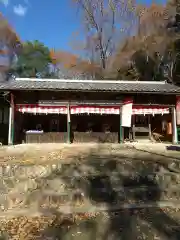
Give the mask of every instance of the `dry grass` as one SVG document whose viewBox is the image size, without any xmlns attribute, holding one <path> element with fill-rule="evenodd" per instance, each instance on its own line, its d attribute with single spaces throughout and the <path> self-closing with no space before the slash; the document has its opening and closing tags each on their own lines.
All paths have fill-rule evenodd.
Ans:
<svg viewBox="0 0 180 240">
<path fill-rule="evenodd" d="M 95 144 L 89 144 L 85 145 L 81 144 L 73 145 L 59 144 L 35 144 L 37 145 L 32 144 L 30 145 L 21 145 L 14 147 L 2 147 L 0 150 L 0 163 L 3 164 L 39 164 L 39 165 L 48 163 L 61 160 L 70 161 L 74 159 L 79 156 L 84 156 L 88 155 L 91 150 L 97 147 Z"/>
</svg>

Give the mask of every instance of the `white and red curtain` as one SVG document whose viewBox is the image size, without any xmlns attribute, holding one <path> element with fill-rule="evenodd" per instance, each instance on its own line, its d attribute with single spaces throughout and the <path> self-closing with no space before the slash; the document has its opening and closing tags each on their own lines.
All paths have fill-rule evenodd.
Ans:
<svg viewBox="0 0 180 240">
<path fill-rule="evenodd" d="M 24 113 L 41 114 L 67 114 L 67 107 L 65 106 L 46 106 L 30 105 L 17 105 L 16 108 L 17 111 Z"/>
<path fill-rule="evenodd" d="M 152 106 L 133 106 L 132 113 L 134 115 L 144 115 L 148 114 L 153 115 L 160 114 L 164 115 L 162 114 L 169 114 L 170 112 L 168 107 Z"/>
<path fill-rule="evenodd" d="M 67 114 L 67 107 L 65 106 L 47 106 L 31 105 L 27 105 L 21 104 L 23 105 L 16 105 L 16 110 L 23 113 L 43 114 Z M 83 105 L 81 106 L 71 106 L 70 109 L 71 114 L 86 114 L 84 113 L 91 114 L 120 114 L 120 107 L 114 106 L 91 106 Z M 153 106 L 147 106 L 147 107 L 138 105 L 140 106 L 132 106 L 132 114 L 135 115 L 144 115 L 149 114 L 153 115 L 160 114 L 169 114 L 169 108 L 167 107 Z"/>
<path fill-rule="evenodd" d="M 67 107 L 65 106 L 47 106 L 29 105 L 17 105 L 16 110 L 23 113 L 43 114 L 67 114 Z M 83 113 L 92 114 L 119 114 L 120 112 L 120 108 L 118 107 L 113 107 L 95 106 L 89 106 L 85 105 L 87 106 L 71 106 L 70 109 L 70 113 L 73 114 L 85 114 Z"/>
<path fill-rule="evenodd" d="M 85 105 L 87 106 L 77 106 L 71 107 L 71 114 L 81 114 L 85 113 L 92 114 L 117 114 L 117 116 L 120 112 L 120 107 L 116 107 L 108 106 L 109 107 L 101 106 L 89 106 Z"/>
</svg>

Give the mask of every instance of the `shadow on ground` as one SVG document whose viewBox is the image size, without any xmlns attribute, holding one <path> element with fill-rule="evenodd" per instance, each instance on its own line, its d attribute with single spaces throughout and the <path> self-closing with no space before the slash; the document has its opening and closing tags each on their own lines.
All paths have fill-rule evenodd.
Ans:
<svg viewBox="0 0 180 240">
<path fill-rule="evenodd" d="M 161 188 L 160 183 L 156 177 L 160 167 L 160 163 L 154 162 L 150 156 L 149 159 L 137 158 L 139 159 L 123 157 L 119 155 L 110 155 L 99 156 L 100 149 L 96 149 L 96 152 L 93 151 L 80 162 L 65 165 L 62 169 L 54 172 L 45 180 L 54 178 L 54 176 L 61 179 L 64 176 L 63 180 L 68 188 L 76 193 L 74 196 L 83 200 L 84 194 L 94 205 L 103 204 L 107 206 L 109 211 L 101 213 L 96 213 L 94 217 L 90 217 L 85 214 L 81 214 L 77 220 L 74 215 L 67 215 L 65 219 L 56 222 L 43 233 L 46 235 L 53 236 L 53 239 L 78 239 L 89 240 L 94 239 L 101 240 L 123 240 L 148 239 L 146 240 L 161 239 L 165 240 L 167 239 L 176 240 L 180 239 L 180 227 L 178 221 L 176 221 L 162 209 L 157 204 L 155 208 L 141 208 L 139 209 L 135 207 L 118 210 L 112 210 L 116 204 L 129 203 L 133 203 L 152 202 L 157 203 L 161 197 Z M 60 215 L 55 208 L 51 210 L 54 215 Z M 131 191 L 133 189 L 142 187 L 146 190 Z"/>
</svg>

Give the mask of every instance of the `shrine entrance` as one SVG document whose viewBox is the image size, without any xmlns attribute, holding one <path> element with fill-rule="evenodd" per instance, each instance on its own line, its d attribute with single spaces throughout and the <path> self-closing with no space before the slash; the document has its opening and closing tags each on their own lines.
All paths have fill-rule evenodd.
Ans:
<svg viewBox="0 0 180 240">
<path fill-rule="evenodd" d="M 74 106 L 72 107 L 71 108 L 71 133 L 72 141 L 75 142 L 101 142 L 118 143 L 120 140 L 120 134 L 119 136 L 120 128 L 120 107 L 108 106 L 109 107 L 101 106 Z"/>
</svg>

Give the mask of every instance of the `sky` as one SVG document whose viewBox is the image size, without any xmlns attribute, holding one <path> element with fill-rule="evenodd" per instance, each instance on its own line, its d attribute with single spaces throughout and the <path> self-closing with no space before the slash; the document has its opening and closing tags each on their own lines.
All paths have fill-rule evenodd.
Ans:
<svg viewBox="0 0 180 240">
<path fill-rule="evenodd" d="M 38 40 L 42 42 L 46 45 L 51 48 L 56 48 L 60 49 L 69 50 L 72 48 L 72 40 L 75 35 L 75 33 L 79 31 L 80 24 L 78 19 L 77 12 L 74 8 L 70 0 L 0 0 L 0 10 L 9 22 L 18 35 L 23 41 L 28 40 Z"/>
<path fill-rule="evenodd" d="M 42 42 L 46 45 L 51 48 L 60 49 L 67 51 L 71 51 L 73 48 L 72 42 L 76 32 L 80 32 L 80 20 L 77 14 L 77 10 L 73 9 L 72 0 L 0 0 L 0 10 L 6 18 L 17 33 L 21 40 L 38 40 Z M 139 1 L 148 3 L 152 0 Z M 166 1 L 164 0 L 158 0 L 161 1 Z"/>
</svg>

